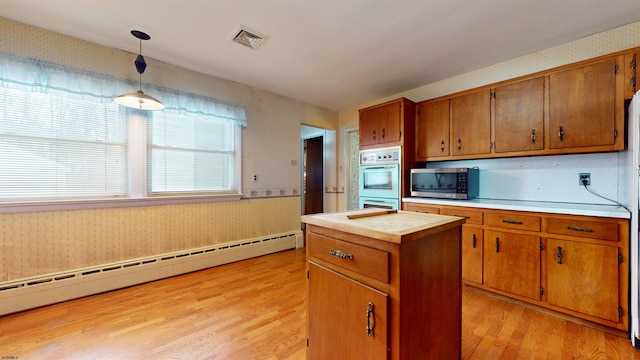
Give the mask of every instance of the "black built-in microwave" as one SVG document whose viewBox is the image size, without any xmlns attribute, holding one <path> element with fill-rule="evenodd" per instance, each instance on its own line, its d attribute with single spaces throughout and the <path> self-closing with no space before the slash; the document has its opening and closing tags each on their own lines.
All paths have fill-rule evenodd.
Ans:
<svg viewBox="0 0 640 360">
<path fill-rule="evenodd" d="M 411 196 L 450 199 L 469 199 L 476 198 L 479 194 L 479 170 L 476 168 L 419 168 L 411 170 L 410 176 Z"/>
</svg>

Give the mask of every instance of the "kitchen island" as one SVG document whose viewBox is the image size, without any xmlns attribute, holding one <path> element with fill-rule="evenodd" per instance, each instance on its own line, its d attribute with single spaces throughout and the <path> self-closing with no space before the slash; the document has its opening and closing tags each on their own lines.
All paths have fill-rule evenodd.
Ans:
<svg viewBox="0 0 640 360">
<path fill-rule="evenodd" d="M 401 211 L 376 209 L 364 209 L 338 213 L 327 213 L 303 216 L 302 220 L 306 225 L 307 269 L 307 359 L 455 359 L 461 357 L 461 227 L 465 220 L 459 217 L 435 215 Z"/>
</svg>

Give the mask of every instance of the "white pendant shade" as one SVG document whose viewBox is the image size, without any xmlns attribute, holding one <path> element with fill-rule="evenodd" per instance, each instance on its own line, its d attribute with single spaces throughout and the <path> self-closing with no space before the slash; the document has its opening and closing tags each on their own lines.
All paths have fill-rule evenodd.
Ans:
<svg viewBox="0 0 640 360">
<path fill-rule="evenodd" d="M 127 93 L 115 98 L 115 102 L 121 105 L 132 108 L 144 110 L 160 110 L 164 109 L 164 105 L 158 100 L 150 96 L 145 94 L 140 90 L 135 93 Z"/>
</svg>

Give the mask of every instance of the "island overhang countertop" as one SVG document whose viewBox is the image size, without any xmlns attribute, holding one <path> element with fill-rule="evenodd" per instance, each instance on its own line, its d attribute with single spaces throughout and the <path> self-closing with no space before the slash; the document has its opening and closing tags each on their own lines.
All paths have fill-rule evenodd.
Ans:
<svg viewBox="0 0 640 360">
<path fill-rule="evenodd" d="M 375 208 L 366 209 L 305 215 L 300 218 L 306 224 L 314 225 L 399 244 L 462 225 L 466 221 L 462 217 L 429 214 L 407 211 L 387 210 Z"/>
</svg>

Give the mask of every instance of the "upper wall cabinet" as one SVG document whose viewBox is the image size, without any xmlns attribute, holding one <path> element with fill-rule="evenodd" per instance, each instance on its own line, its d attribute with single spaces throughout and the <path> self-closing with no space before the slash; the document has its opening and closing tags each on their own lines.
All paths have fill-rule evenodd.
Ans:
<svg viewBox="0 0 640 360">
<path fill-rule="evenodd" d="M 491 150 L 490 143 L 491 128 L 490 121 L 490 90 L 487 89 L 452 98 L 450 102 L 451 120 L 451 155 L 455 156 L 476 155 L 489 154 Z"/>
<path fill-rule="evenodd" d="M 543 76 L 521 81 L 496 87 L 493 92 L 494 104 L 494 112 L 495 136 L 493 144 L 496 154 L 525 151 L 542 150 L 544 146 L 544 88 L 545 80 Z"/>
<path fill-rule="evenodd" d="M 636 70 L 635 61 L 640 48 L 605 56 L 460 93 L 418 103 L 416 154 L 416 161 L 434 161 L 598 152 L 619 151 L 625 149 L 624 100 L 630 98 L 638 86 L 635 81 Z"/>
<path fill-rule="evenodd" d="M 390 146 L 402 145 L 411 139 L 411 149 L 415 140 L 414 134 L 415 112 L 415 104 L 408 99 L 403 98 L 359 110 L 359 119 L 360 149 L 365 149 Z"/>
<path fill-rule="evenodd" d="M 640 62 L 640 49 L 638 49 L 634 52 L 630 52 L 625 54 L 624 61 L 624 99 L 631 99 L 636 92 L 640 89 L 640 85 L 638 81 L 640 74 L 640 70 L 638 62 Z"/>
<path fill-rule="evenodd" d="M 619 131 L 623 133 L 623 126 L 617 126 L 616 111 L 616 102 L 623 104 L 622 92 L 616 97 L 616 78 L 619 73 L 617 58 L 556 72 L 549 75 L 549 148 L 555 149 L 582 148 L 586 147 L 601 146 L 614 151 Z M 619 142 L 623 145 L 625 141 L 621 138 Z"/>
<path fill-rule="evenodd" d="M 418 103 L 416 107 L 416 161 L 424 161 L 441 157 L 448 157 L 450 154 L 449 148 L 450 118 L 450 99 L 445 99 L 437 101 Z"/>
</svg>

